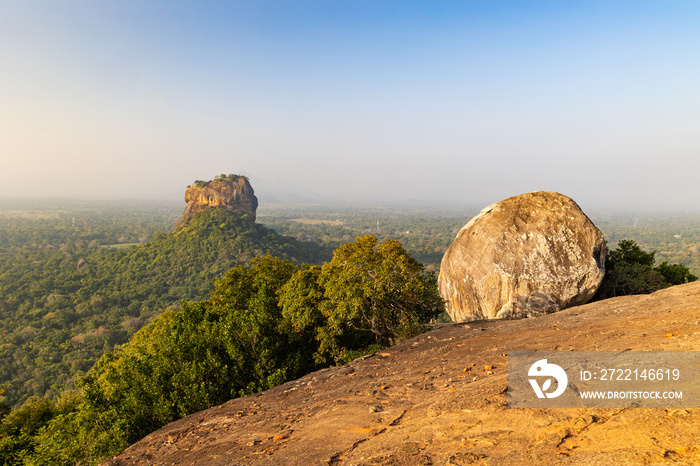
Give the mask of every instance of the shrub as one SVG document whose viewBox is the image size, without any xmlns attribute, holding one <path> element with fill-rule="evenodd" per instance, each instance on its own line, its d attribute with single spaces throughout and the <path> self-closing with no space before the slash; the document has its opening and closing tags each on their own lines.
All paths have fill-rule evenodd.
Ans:
<svg viewBox="0 0 700 466">
<path fill-rule="evenodd" d="M 609 252 L 606 258 L 606 274 L 593 300 L 599 300 L 617 296 L 650 293 L 674 285 L 682 284 L 698 280 L 683 264 L 670 264 L 666 261 L 659 265 L 654 267 L 656 250 L 649 253 L 644 251 L 632 240 L 620 240 L 617 248 Z"/>
</svg>

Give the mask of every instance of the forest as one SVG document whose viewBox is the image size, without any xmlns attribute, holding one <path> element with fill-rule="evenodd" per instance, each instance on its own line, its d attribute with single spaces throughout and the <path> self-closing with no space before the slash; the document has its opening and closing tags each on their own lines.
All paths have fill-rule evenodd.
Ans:
<svg viewBox="0 0 700 466">
<path fill-rule="evenodd" d="M 0 456 L 5 464 L 57 464 L 94 463 L 170 421 L 237 396 L 263 390 L 329 364 L 339 364 L 423 331 L 430 322 L 445 318 L 434 284 L 442 255 L 462 226 L 479 210 L 364 206 L 261 206 L 254 226 L 239 216 L 219 209 L 200 213 L 188 227 L 173 231 L 183 205 L 167 203 L 99 203 L 56 201 L 4 201 L 0 203 L 0 395 Z M 700 268 L 700 215 L 648 216 L 591 215 L 609 243 L 609 272 L 597 298 L 644 292 L 694 279 Z"/>
<path fill-rule="evenodd" d="M 7 211 L 0 220 L 0 320 L 3 329 L 0 335 L 0 380 L 7 404 L 16 405 L 30 396 L 57 397 L 62 390 L 70 388 L 76 375 L 84 374 L 103 353 L 127 341 L 132 334 L 167 309 L 178 309 L 183 300 L 205 299 L 212 286 L 212 280 L 220 277 L 234 265 L 245 263 L 257 255 L 270 254 L 297 262 L 317 263 L 329 256 L 322 248 L 280 235 L 260 224 L 252 225 L 238 217 L 216 211 L 198 218 L 187 228 L 171 233 L 177 213 L 154 205 L 143 211 L 107 207 L 97 209 Z"/>
</svg>

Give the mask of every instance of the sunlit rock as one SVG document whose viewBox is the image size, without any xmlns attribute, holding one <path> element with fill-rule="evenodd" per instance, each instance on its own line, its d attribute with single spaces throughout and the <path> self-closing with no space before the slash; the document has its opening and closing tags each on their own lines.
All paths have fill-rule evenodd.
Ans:
<svg viewBox="0 0 700 466">
<path fill-rule="evenodd" d="M 196 213 L 205 209 L 220 208 L 230 211 L 237 211 L 248 215 L 251 222 L 255 222 L 258 201 L 253 189 L 246 177 L 235 175 L 229 175 L 220 177 L 208 182 L 198 181 L 186 190 L 185 199 L 187 206 L 176 227 L 187 225 Z"/>
<path fill-rule="evenodd" d="M 511 197 L 484 209 L 463 227 L 443 257 L 439 278 L 439 288 L 449 314 L 455 322 L 483 319 L 532 316 L 555 312 L 568 307 L 585 303 L 593 297 L 604 276 L 606 245 L 602 234 L 571 198 L 558 193 L 541 191 Z"/>
</svg>

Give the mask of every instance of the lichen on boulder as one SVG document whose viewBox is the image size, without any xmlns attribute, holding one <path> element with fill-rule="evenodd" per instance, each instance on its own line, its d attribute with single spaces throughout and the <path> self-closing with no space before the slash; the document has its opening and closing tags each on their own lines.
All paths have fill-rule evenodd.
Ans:
<svg viewBox="0 0 700 466">
<path fill-rule="evenodd" d="M 604 276 L 606 245 L 602 234 L 572 199 L 559 193 L 540 191 L 512 197 L 485 208 L 462 228 L 443 257 L 439 278 L 439 288 L 449 315 L 456 322 L 484 319 L 533 316 L 551 313 L 571 306 L 583 304 L 593 297 Z"/>
</svg>

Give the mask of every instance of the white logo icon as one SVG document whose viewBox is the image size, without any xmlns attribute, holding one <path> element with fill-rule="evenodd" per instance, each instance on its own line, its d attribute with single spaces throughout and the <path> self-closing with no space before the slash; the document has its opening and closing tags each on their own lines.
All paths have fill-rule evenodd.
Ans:
<svg viewBox="0 0 700 466">
<path fill-rule="evenodd" d="M 536 379 L 528 379 L 533 388 L 538 398 L 554 398 L 560 396 L 566 389 L 568 382 L 568 378 L 566 373 L 559 365 L 547 363 L 547 359 L 542 359 L 535 362 L 529 369 L 528 376 L 543 377 L 547 377 L 541 388 Z M 557 383 L 557 387 L 554 392 L 546 393 L 550 388 L 552 384 L 552 378 L 556 379 Z"/>
</svg>

